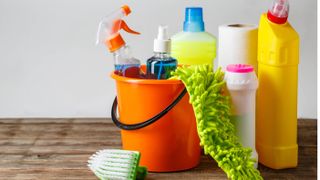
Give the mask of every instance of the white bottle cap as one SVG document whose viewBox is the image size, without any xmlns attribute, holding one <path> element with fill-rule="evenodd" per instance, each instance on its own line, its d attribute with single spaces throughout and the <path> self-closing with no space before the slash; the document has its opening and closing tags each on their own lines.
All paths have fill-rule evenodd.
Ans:
<svg viewBox="0 0 320 180">
<path fill-rule="evenodd" d="M 166 26 L 162 26 L 160 25 L 158 29 L 158 35 L 156 39 L 154 39 L 154 52 L 159 52 L 170 53 L 171 47 L 171 41 L 168 37 L 168 33 L 167 31 L 168 27 Z"/>
</svg>

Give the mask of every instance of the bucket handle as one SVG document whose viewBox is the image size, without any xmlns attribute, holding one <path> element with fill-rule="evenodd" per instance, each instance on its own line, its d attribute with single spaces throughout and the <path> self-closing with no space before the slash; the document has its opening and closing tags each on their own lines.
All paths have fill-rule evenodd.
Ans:
<svg viewBox="0 0 320 180">
<path fill-rule="evenodd" d="M 117 98 L 116 96 L 115 98 L 112 107 L 111 113 L 111 117 L 114 124 L 119 128 L 125 130 L 135 130 L 140 129 L 149 125 L 150 125 L 158 120 L 170 111 L 179 101 L 183 98 L 187 91 L 185 87 L 182 92 L 179 95 L 172 103 L 159 113 L 153 117 L 143 122 L 138 123 L 134 124 L 125 124 L 119 121 L 119 120 L 116 115 L 117 105 L 118 105 Z"/>
</svg>

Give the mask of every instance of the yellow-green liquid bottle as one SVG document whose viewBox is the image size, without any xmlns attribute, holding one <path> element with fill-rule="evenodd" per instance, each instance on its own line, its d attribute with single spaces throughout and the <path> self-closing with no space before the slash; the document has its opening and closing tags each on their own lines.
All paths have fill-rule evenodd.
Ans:
<svg viewBox="0 0 320 180">
<path fill-rule="evenodd" d="M 216 37 L 209 33 L 205 32 L 204 24 L 202 14 L 202 8 L 198 7 L 189 7 L 191 8 L 186 8 L 185 13 L 185 19 L 183 29 L 183 31 L 178 33 L 171 38 L 172 42 L 171 55 L 178 60 L 179 64 L 186 64 L 190 65 L 195 64 L 212 64 L 216 56 Z"/>
</svg>

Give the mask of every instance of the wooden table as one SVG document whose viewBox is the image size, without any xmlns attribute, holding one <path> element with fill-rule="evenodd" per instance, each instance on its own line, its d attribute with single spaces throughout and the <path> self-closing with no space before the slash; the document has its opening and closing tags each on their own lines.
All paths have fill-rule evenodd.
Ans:
<svg viewBox="0 0 320 180">
<path fill-rule="evenodd" d="M 112 124 L 111 120 L 99 119 L 0 119 L 0 180 L 17 179 L 97 179 L 86 167 L 86 162 L 89 156 L 99 149 L 110 148 L 121 148 L 120 133 L 118 129 Z M 317 124 L 315 120 L 299 120 L 299 135 L 298 139 L 299 147 L 299 166 L 293 169 L 279 170 L 274 170 L 267 168 L 260 164 L 259 169 L 265 179 L 316 179 L 317 163 Z M 224 173 L 210 157 L 202 155 L 201 162 L 198 167 L 188 171 L 173 173 L 149 173 L 147 178 L 151 180 L 162 179 L 227 179 Z"/>
</svg>

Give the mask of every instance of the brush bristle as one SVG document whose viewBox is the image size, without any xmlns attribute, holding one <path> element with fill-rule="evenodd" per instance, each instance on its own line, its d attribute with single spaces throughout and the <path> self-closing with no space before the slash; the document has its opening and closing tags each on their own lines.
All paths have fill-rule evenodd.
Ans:
<svg viewBox="0 0 320 180">
<path fill-rule="evenodd" d="M 107 149 L 105 150 L 101 150 L 97 152 L 90 157 L 88 161 L 88 166 L 93 173 L 101 179 L 115 179 L 113 180 L 120 179 L 118 180 L 125 179 L 123 180 L 133 179 L 138 164 L 140 153 L 136 151 L 120 150 Z"/>
</svg>

